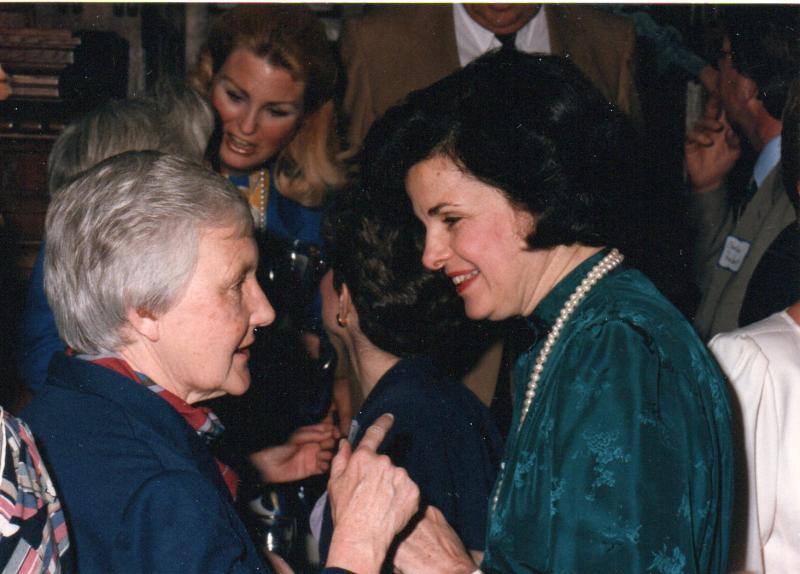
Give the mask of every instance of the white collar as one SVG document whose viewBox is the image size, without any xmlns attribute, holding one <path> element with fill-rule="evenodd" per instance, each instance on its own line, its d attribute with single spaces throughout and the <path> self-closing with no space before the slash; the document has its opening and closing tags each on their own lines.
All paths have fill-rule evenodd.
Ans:
<svg viewBox="0 0 800 574">
<path fill-rule="evenodd" d="M 500 47 L 500 43 L 492 32 L 479 25 L 466 11 L 461 3 L 453 5 L 453 13 L 459 61 L 462 67 L 478 57 L 492 49 Z M 515 46 L 521 51 L 529 53 L 533 52 L 550 54 L 551 50 L 549 32 L 545 15 L 546 6 L 542 5 L 536 15 L 522 28 L 516 34 Z"/>
<path fill-rule="evenodd" d="M 779 135 L 770 140 L 764 147 L 760 153 L 753 168 L 753 177 L 757 185 L 760 187 L 765 179 L 780 161 L 781 153 L 781 136 Z"/>
</svg>

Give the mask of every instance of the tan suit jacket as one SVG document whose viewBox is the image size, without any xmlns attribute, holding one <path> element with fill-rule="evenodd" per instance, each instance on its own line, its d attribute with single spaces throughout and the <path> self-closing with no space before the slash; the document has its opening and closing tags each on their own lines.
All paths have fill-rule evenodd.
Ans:
<svg viewBox="0 0 800 574">
<path fill-rule="evenodd" d="M 702 339 L 706 341 L 718 333 L 731 331 L 739 327 L 739 319 L 748 284 L 761 259 L 769 247 L 786 226 L 796 221 L 796 212 L 783 186 L 782 171 L 779 164 L 771 170 L 747 205 L 740 217 L 736 218 L 727 200 L 728 192 L 726 187 L 700 194 L 694 193 L 690 196 L 690 215 L 695 225 L 697 236 L 695 242 L 695 263 L 701 295 L 701 299 L 695 315 L 694 324 Z M 749 245 L 736 272 L 719 264 L 729 235 Z"/>
<path fill-rule="evenodd" d="M 374 120 L 410 92 L 428 86 L 460 68 L 455 31 L 452 5 L 445 4 L 411 5 L 395 5 L 379 8 L 345 22 L 340 49 L 347 72 L 348 82 L 344 105 L 350 121 L 349 130 L 351 144 L 359 145 Z M 546 13 L 552 53 L 570 58 L 602 92 L 606 98 L 637 119 L 640 115 L 639 104 L 633 80 L 633 60 L 635 37 L 633 25 L 625 18 L 600 12 L 584 6 L 547 4 Z"/>
</svg>

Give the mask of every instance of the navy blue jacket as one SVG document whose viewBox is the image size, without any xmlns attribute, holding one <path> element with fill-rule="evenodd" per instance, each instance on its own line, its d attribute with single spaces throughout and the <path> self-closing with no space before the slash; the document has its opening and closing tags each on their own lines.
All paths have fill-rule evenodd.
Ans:
<svg viewBox="0 0 800 574">
<path fill-rule="evenodd" d="M 77 560 L 79 573 L 239 572 L 269 572 L 236 512 L 231 498 L 208 447 L 170 405 L 147 388 L 108 369 L 59 353 L 54 355 L 45 384 L 21 415 L 33 430 L 59 490 Z"/>
<path fill-rule="evenodd" d="M 357 445 L 370 425 L 381 415 L 388 412 L 394 414 L 395 421 L 378 451 L 388 455 L 396 465 L 403 467 L 420 488 L 422 504 L 437 506 L 468 549 L 482 550 L 485 546 L 485 536 L 488 501 L 502 454 L 502 440 L 489 411 L 469 389 L 460 382 L 444 376 L 427 357 L 415 357 L 401 360 L 384 374 L 370 393 L 354 420 L 355 434 L 351 437 L 353 445 Z M 324 511 L 320 542 L 320 557 L 326 559 L 332 535 L 332 519 L 329 504 Z"/>
</svg>

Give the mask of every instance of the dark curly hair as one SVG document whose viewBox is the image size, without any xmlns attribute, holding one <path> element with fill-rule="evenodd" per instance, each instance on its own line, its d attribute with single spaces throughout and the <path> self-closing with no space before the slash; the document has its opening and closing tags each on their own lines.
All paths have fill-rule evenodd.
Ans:
<svg viewBox="0 0 800 574">
<path fill-rule="evenodd" d="M 464 313 L 463 303 L 455 293 L 449 280 L 442 274 L 426 270 L 421 263 L 424 230 L 411 211 L 377 209 L 371 199 L 377 190 L 369 190 L 357 183 L 337 194 L 327 207 L 322 228 L 326 257 L 334 274 L 334 288 L 338 291 L 346 283 L 358 314 L 360 327 L 366 337 L 379 348 L 401 357 L 425 354 L 433 357 L 444 370 L 454 375 L 463 374 L 478 357 L 491 326 L 485 323 L 470 321 Z"/>
<path fill-rule="evenodd" d="M 484 55 L 463 69 L 425 89 L 413 93 L 374 124 L 366 139 L 361 154 L 362 178 L 367 189 L 382 189 L 383 195 L 372 198 L 390 213 L 401 212 L 405 199 L 404 180 L 409 168 L 435 154 L 445 154 L 466 172 L 501 191 L 513 205 L 536 216 L 536 230 L 526 239 L 531 248 L 546 248 L 562 244 L 609 245 L 624 247 L 636 205 L 638 164 L 635 143 L 637 134 L 627 118 L 607 100 L 571 62 L 562 58 L 501 51 Z"/>
</svg>

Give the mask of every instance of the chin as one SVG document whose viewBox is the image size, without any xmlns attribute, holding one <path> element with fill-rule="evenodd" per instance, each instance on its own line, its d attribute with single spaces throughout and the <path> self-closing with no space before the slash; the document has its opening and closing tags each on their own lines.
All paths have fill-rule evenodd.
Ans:
<svg viewBox="0 0 800 574">
<path fill-rule="evenodd" d="M 244 158 L 240 156 L 235 156 L 231 157 L 232 154 L 220 154 L 220 163 L 230 171 L 234 171 L 248 174 L 259 168 L 264 162 L 259 162 L 250 158 Z"/>
<path fill-rule="evenodd" d="M 250 371 L 245 368 L 245 373 L 237 373 L 235 377 L 231 380 L 227 381 L 223 388 L 223 390 L 226 394 L 234 396 L 239 396 L 245 393 L 249 389 L 251 382 Z"/>
<path fill-rule="evenodd" d="M 465 308 L 465 313 L 468 318 L 476 321 L 488 319 L 490 318 L 490 313 L 484 309 L 474 308 L 467 305 Z"/>
</svg>

